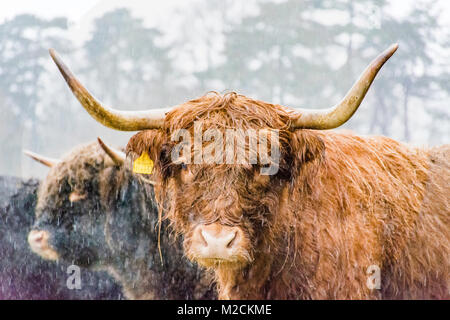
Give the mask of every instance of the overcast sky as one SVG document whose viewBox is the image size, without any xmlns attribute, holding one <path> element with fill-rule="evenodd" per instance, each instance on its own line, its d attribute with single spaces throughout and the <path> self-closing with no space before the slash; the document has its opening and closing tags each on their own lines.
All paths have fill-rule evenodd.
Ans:
<svg viewBox="0 0 450 320">
<path fill-rule="evenodd" d="M 49 18 L 59 16 L 66 16 L 73 23 L 72 27 L 79 29 L 79 31 L 87 31 L 92 20 L 106 12 L 119 7 L 126 7 L 131 9 L 134 14 L 143 18 L 150 25 L 167 22 L 170 18 L 170 11 L 177 9 L 181 9 L 194 0 L 191 0 L 119 0 L 82 0 L 72 1 L 50 0 L 15 0 L 13 1 L 0 1 L 0 23 L 9 18 L 21 13 L 30 13 Z M 392 12 L 397 15 L 407 14 L 409 10 L 405 10 L 416 0 L 395 0 L 391 2 Z M 439 1 L 442 7 L 442 22 L 450 24 L 450 0 Z"/>
<path fill-rule="evenodd" d="M 75 1 L 41 0 L 16 0 L 12 1 L 0 1 L 0 23 L 18 14 L 25 13 L 29 13 L 48 18 L 60 16 L 68 17 L 73 27 L 80 29 L 84 29 L 91 24 L 92 20 L 113 9 L 123 7 L 130 8 L 135 15 L 144 18 L 148 24 L 153 25 L 163 18 L 168 20 L 170 11 L 185 6 L 188 1 L 178 0 L 150 1 L 136 0 L 79 0 Z"/>
<path fill-rule="evenodd" d="M 10 18 L 17 14 L 24 13 L 33 13 L 37 15 L 48 17 L 61 16 L 61 15 L 69 17 L 72 19 L 77 20 L 81 17 L 99 1 L 86 0 L 68 1 L 42 0 L 37 1 L 33 0 L 16 0 L 12 1 L 0 1 L 0 20 L 3 21 L 7 18 Z"/>
<path fill-rule="evenodd" d="M 101 16 L 106 12 L 123 7 L 129 8 L 135 16 L 143 18 L 145 22 L 148 26 L 152 26 L 159 25 L 163 27 L 169 23 L 171 10 L 182 9 L 189 1 L 179 0 L 150 1 L 146 0 L 84 0 L 70 1 L 46 0 L 16 0 L 12 1 L 0 1 L 0 24 L 6 19 L 11 18 L 18 14 L 28 13 L 47 18 L 63 16 L 68 17 L 70 24 L 69 30 L 71 39 L 76 42 L 84 41 L 89 34 L 91 30 L 93 20 Z"/>
</svg>

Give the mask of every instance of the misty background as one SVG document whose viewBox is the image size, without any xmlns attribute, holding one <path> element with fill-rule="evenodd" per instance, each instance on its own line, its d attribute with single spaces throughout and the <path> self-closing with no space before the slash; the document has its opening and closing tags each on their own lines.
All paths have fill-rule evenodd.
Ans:
<svg viewBox="0 0 450 320">
<path fill-rule="evenodd" d="M 372 59 L 394 42 L 399 42 L 400 48 L 381 70 L 359 110 L 344 127 L 360 134 L 379 134 L 420 146 L 432 146 L 450 142 L 450 2 L 443 0 L 411 1 L 357 0 L 281 0 L 277 1 L 257 0 L 238 1 L 222 0 L 164 1 L 93 1 L 81 0 L 71 3 L 50 0 L 32 1 L 17 1 L 0 4 L 0 146 L 0 174 L 44 178 L 48 169 L 23 156 L 22 148 L 57 158 L 78 144 L 93 141 L 98 136 L 114 146 L 124 146 L 133 133 L 120 132 L 103 127 L 87 114 L 72 94 L 48 54 L 48 48 L 55 48 L 66 63 L 90 91 L 105 104 L 125 110 L 167 107 L 196 98 L 210 91 L 235 91 L 253 98 L 295 107 L 310 108 L 326 108 L 338 102 Z"/>
</svg>

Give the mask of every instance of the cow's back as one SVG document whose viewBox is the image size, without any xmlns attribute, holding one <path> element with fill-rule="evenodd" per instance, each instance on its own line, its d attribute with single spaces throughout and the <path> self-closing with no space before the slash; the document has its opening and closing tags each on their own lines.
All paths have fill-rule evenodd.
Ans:
<svg viewBox="0 0 450 320">
<path fill-rule="evenodd" d="M 384 291 L 384 298 L 419 299 L 449 299 L 450 259 L 450 164 L 450 144 L 428 149 L 428 167 L 422 203 L 414 224 L 411 230 L 404 235 L 406 246 L 397 259 L 386 272 L 387 279 L 392 276 L 391 272 L 395 273 L 391 283 Z"/>
</svg>

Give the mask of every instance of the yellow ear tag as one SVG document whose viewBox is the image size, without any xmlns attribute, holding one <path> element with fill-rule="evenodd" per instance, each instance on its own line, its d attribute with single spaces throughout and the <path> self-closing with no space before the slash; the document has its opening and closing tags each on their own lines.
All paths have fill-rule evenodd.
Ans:
<svg viewBox="0 0 450 320">
<path fill-rule="evenodd" d="M 150 158 L 147 152 L 144 151 L 139 158 L 136 159 L 133 164 L 133 171 L 134 173 L 147 174 L 151 174 L 153 170 L 154 164 L 152 160 Z"/>
</svg>

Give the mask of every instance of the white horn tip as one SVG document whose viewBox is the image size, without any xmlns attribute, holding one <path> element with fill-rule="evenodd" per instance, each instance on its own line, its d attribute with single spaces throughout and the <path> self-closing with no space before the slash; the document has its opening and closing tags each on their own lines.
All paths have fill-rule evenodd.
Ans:
<svg viewBox="0 0 450 320">
<path fill-rule="evenodd" d="M 388 55 L 391 55 L 396 52 L 397 48 L 398 50 L 399 44 L 397 43 L 392 44 L 386 51 L 390 54 Z"/>
<path fill-rule="evenodd" d="M 61 161 L 58 159 L 49 158 L 30 151 L 25 149 L 22 149 L 23 153 L 29 157 L 35 160 L 48 167 L 51 167 L 55 165 Z"/>
<path fill-rule="evenodd" d="M 22 152 L 26 155 L 32 158 L 39 157 L 39 155 L 31 151 L 26 149 L 22 149 Z"/>
<path fill-rule="evenodd" d="M 51 57 L 54 58 L 56 57 L 57 53 L 55 49 L 51 48 L 48 49 L 48 50 Z"/>
</svg>

